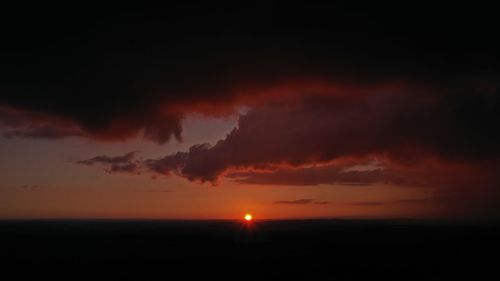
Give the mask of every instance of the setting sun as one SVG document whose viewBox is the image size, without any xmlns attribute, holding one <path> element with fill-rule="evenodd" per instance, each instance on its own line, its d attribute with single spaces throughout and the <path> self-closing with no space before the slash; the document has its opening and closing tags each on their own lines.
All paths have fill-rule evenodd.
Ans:
<svg viewBox="0 0 500 281">
<path fill-rule="evenodd" d="M 253 217 L 252 216 L 251 214 L 245 214 L 244 219 L 247 221 L 251 221 Z"/>
</svg>

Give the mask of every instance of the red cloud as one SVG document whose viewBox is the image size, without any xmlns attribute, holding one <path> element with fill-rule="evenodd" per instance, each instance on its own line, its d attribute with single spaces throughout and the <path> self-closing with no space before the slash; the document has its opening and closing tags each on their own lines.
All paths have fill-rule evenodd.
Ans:
<svg viewBox="0 0 500 281">
<path fill-rule="evenodd" d="M 238 127 L 214 145 L 205 144 L 193 146 L 188 152 L 180 152 L 157 159 L 146 160 L 145 165 L 151 170 L 162 174 L 175 173 L 190 180 L 216 183 L 219 177 L 227 176 L 241 182 L 263 184 L 310 185 L 327 183 L 358 184 L 369 184 L 379 182 L 408 186 L 424 186 L 438 189 L 434 195 L 454 204 L 480 209 L 491 208 L 500 196 L 498 191 L 500 184 L 498 160 L 500 156 L 500 134 L 496 128 L 500 120 L 500 94 L 496 92 L 407 92 L 378 91 L 371 94 L 353 96 L 319 95 L 257 107 L 240 117 Z M 383 168 L 368 170 L 348 169 L 375 157 L 380 159 Z"/>
<path fill-rule="evenodd" d="M 194 146 L 187 152 L 182 152 L 147 162 L 151 169 L 160 172 L 175 171 L 192 180 L 215 181 L 219 175 L 230 169 L 247 168 L 257 168 L 262 165 L 286 163 L 297 166 L 314 163 L 325 163 L 336 159 L 348 157 L 365 157 L 372 154 L 383 155 L 397 162 L 412 162 L 416 158 L 432 156 L 451 161 L 462 161 L 487 159 L 496 157 L 500 151 L 500 134 L 495 132 L 497 122 L 500 118 L 500 110 L 499 95 L 476 93 L 469 97 L 461 97 L 460 93 L 436 95 L 417 93 L 394 93 L 382 91 L 371 94 L 353 97 L 325 96 L 310 96 L 296 102 L 282 102 L 253 109 L 247 114 L 240 117 L 238 126 L 223 140 L 212 146 L 207 144 Z"/>
<path fill-rule="evenodd" d="M 161 144 L 167 142 L 173 137 L 179 141 L 182 139 L 181 134 L 182 130 L 181 125 L 182 115 L 178 113 L 150 113 L 144 116 L 114 117 L 107 122 L 96 126 L 84 124 L 70 118 L 49 113 L 45 113 L 23 110 L 0 106 L 0 128 L 4 130 L 3 135 L 8 138 L 23 138 L 60 139 L 68 137 L 82 137 L 105 141 L 123 141 L 138 136 L 141 132 L 144 138 Z"/>
</svg>

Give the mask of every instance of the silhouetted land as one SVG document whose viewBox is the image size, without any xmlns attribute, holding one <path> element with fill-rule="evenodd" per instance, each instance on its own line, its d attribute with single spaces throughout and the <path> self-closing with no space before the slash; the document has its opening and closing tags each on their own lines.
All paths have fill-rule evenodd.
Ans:
<svg viewBox="0 0 500 281">
<path fill-rule="evenodd" d="M 498 224 L 474 223 L 407 221 L 311 220 L 293 221 L 258 221 L 249 226 L 239 221 L 4 221 L 0 222 L 0 251 L 2 275 L 15 274 L 17 281 L 29 278 L 56 280 L 182 280 L 193 277 L 201 279 L 230 280 L 250 279 L 255 280 L 275 280 L 279 279 L 298 280 L 448 280 L 459 277 L 474 280 L 497 280 L 499 267 L 500 229 Z"/>
</svg>

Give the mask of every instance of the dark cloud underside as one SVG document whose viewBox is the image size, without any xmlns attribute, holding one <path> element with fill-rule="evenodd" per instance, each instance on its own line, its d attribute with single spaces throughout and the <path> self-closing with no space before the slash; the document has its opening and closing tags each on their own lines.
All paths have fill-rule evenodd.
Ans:
<svg viewBox="0 0 500 281">
<path fill-rule="evenodd" d="M 8 133 L 12 137 L 36 137 L 57 138 L 74 135 L 107 140 L 124 140 L 142 133 L 145 138 L 163 144 L 173 137 L 180 140 L 182 115 L 190 111 L 230 112 L 235 103 L 257 101 L 260 92 L 299 81 L 338 85 L 370 85 L 385 82 L 406 81 L 435 84 L 445 87 L 461 80 L 478 80 L 487 86 L 498 77 L 498 47 L 494 9 L 440 5 L 412 7 L 392 5 L 388 8 L 379 3 L 364 9 L 343 7 L 337 4 L 312 4 L 301 1 L 294 3 L 236 3 L 217 6 L 213 4 L 170 4 L 164 9 L 133 7 L 74 7 L 69 5 L 63 9 L 47 6 L 4 7 L 2 18 L 2 45 L 0 73 L 0 105 L 25 111 L 46 114 L 55 119 L 69 120 L 79 130 L 30 126 Z"/>
</svg>

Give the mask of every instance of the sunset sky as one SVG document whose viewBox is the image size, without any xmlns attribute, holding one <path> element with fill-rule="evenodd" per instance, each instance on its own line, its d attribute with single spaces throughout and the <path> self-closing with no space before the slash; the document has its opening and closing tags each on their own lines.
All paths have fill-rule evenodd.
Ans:
<svg viewBox="0 0 500 281">
<path fill-rule="evenodd" d="M 499 49 L 495 11 L 466 7 L 426 7 L 406 5 L 389 10 L 382 6 L 345 7 L 335 4 L 280 3 L 254 4 L 245 1 L 232 5 L 196 4 L 173 4 L 164 8 L 119 7 L 97 9 L 93 7 L 12 7 L 1 12 L 0 97 L 0 219 L 35 218 L 141 218 L 164 219 L 235 219 L 251 212 L 255 219 L 296 218 L 443 218 L 470 219 L 497 218 L 500 214 L 500 134 Z"/>
</svg>

